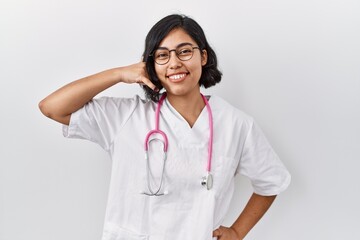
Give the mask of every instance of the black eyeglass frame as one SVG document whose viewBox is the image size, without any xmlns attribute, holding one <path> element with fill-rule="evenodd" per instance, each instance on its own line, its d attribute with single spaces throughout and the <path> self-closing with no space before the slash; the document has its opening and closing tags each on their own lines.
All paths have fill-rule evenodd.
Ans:
<svg viewBox="0 0 360 240">
<path fill-rule="evenodd" d="M 164 50 L 168 50 L 169 53 L 169 57 L 166 62 L 162 63 L 160 63 L 156 62 L 154 55 L 155 53 L 158 49 L 155 49 L 149 56 L 153 58 L 154 62 L 159 65 L 163 65 L 167 64 L 170 60 L 171 56 L 171 52 L 173 52 L 174 51 L 177 58 L 182 61 L 187 61 L 191 59 L 192 59 L 193 55 L 194 55 L 194 51 L 192 51 L 192 54 L 190 58 L 184 60 L 180 58 L 178 52 L 176 50 L 178 49 L 176 48 L 177 49 L 172 49 L 170 50 L 166 49 Z M 199 49 L 200 51 L 200 47 L 196 46 L 191 46 L 192 50 L 197 49 Z"/>
</svg>

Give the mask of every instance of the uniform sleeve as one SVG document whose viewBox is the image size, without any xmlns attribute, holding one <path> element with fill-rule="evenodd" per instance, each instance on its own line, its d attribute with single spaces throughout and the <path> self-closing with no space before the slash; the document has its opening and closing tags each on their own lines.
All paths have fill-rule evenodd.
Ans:
<svg viewBox="0 0 360 240">
<path fill-rule="evenodd" d="M 248 134 L 245 141 L 239 165 L 237 170 L 241 174 L 249 178 L 254 189 L 254 192 L 260 195 L 269 196 L 278 194 L 286 189 L 290 183 L 291 177 L 288 171 L 283 164 L 268 142 L 261 130 L 256 123 L 252 120 Z"/>
<path fill-rule="evenodd" d="M 80 109 L 71 115 L 69 126 L 63 124 L 63 134 L 65 137 L 72 138 L 85 139 L 98 144 L 108 152 L 116 134 L 130 117 L 139 102 L 139 98 L 137 97 L 130 99 L 122 98 L 100 97 L 102 98 L 94 99 L 89 102 Z"/>
</svg>

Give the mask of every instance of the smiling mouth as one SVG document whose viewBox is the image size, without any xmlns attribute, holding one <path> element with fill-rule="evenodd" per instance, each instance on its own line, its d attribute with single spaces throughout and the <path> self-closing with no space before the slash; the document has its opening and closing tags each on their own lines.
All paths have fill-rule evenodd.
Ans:
<svg viewBox="0 0 360 240">
<path fill-rule="evenodd" d="M 167 77 L 172 81 L 175 82 L 181 81 L 186 77 L 187 73 L 182 73 L 180 74 L 175 74 Z"/>
</svg>

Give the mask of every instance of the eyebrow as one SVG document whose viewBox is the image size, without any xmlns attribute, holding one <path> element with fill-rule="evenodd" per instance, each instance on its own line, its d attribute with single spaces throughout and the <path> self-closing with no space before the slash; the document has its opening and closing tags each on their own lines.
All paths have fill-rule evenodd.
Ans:
<svg viewBox="0 0 360 240">
<path fill-rule="evenodd" d="M 182 47 L 188 45 L 194 46 L 193 45 L 193 44 L 188 42 L 183 42 L 185 43 L 181 43 L 177 45 L 175 49 L 180 48 L 178 47 Z M 156 48 L 161 50 L 162 49 L 170 50 L 166 47 L 160 47 Z"/>
</svg>

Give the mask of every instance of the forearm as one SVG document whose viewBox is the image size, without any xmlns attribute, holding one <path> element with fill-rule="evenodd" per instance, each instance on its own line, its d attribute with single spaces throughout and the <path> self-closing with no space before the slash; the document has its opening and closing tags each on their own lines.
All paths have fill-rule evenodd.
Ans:
<svg viewBox="0 0 360 240">
<path fill-rule="evenodd" d="M 119 68 L 114 68 L 86 77 L 70 83 L 64 86 L 51 94 L 41 101 L 39 104 L 40 109 L 44 115 L 62 123 L 67 124 L 71 114 L 79 109 L 83 106 L 95 96 L 99 93 L 112 86 L 120 81 L 120 73 Z"/>
<path fill-rule="evenodd" d="M 238 218 L 231 227 L 231 228 L 235 230 L 239 239 L 243 239 L 247 234 L 263 216 L 269 208 L 277 196 L 262 196 L 254 193 L 250 198 L 247 204 L 242 212 Z"/>
</svg>

